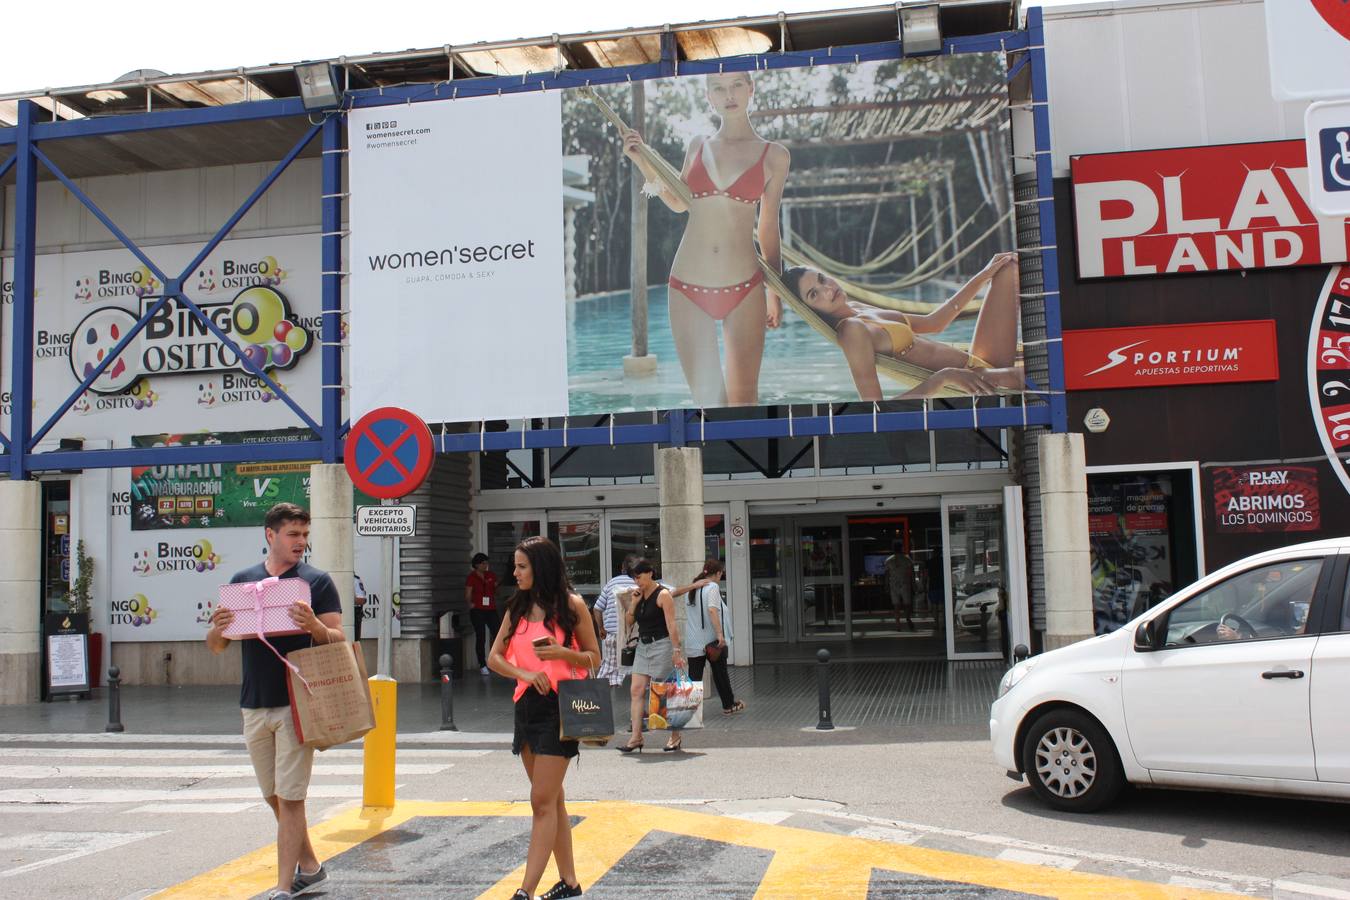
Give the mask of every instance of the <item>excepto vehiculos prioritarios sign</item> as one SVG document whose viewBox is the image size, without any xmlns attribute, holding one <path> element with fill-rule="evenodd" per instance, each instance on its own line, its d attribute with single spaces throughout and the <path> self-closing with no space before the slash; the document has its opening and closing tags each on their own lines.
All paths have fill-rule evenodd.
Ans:
<svg viewBox="0 0 1350 900">
<path fill-rule="evenodd" d="M 1347 221 L 1342 218 L 1317 218 L 1310 208 L 1305 142 L 1295 140 L 1076 156 L 1071 159 L 1078 271 L 1080 278 L 1094 278 L 1238 270 L 1338 263 L 1347 261 Z"/>
<path fill-rule="evenodd" d="M 1276 327 L 1274 320 L 1221 322 L 1065 331 L 1063 336 L 1066 387 L 1071 390 L 1083 390 L 1233 382 L 1270 381 L 1279 379 Z"/>
</svg>

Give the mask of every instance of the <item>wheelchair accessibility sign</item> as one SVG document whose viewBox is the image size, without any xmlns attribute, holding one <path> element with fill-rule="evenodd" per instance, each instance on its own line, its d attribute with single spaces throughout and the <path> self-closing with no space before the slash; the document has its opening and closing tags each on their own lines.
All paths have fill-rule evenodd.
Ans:
<svg viewBox="0 0 1350 900">
<path fill-rule="evenodd" d="M 1315 214 L 1324 217 L 1350 216 L 1350 99 L 1310 104 L 1305 115 L 1305 139 L 1308 157 L 1309 197 L 1310 205 Z"/>
</svg>

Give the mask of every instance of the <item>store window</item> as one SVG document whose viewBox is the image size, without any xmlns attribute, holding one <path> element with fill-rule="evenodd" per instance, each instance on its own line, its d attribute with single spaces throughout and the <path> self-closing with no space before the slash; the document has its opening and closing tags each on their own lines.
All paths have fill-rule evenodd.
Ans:
<svg viewBox="0 0 1350 900">
<path fill-rule="evenodd" d="M 1194 520 L 1195 501 L 1190 472 L 1165 470 L 1152 472 L 1089 472 L 1087 479 L 1095 633 L 1110 633 L 1199 577 Z"/>
</svg>

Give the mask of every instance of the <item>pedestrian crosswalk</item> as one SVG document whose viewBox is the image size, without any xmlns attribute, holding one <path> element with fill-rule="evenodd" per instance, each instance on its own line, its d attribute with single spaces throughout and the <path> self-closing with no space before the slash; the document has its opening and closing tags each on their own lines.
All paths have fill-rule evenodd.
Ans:
<svg viewBox="0 0 1350 900">
<path fill-rule="evenodd" d="M 95 808 L 107 811 L 122 803 L 129 816 L 160 816 L 173 813 L 228 814 L 252 811 L 263 806 L 249 758 L 238 735 L 184 735 L 111 736 L 89 735 L 0 735 L 0 815 L 38 811 L 51 815 Z M 309 797 L 326 801 L 359 801 L 362 789 L 362 748 L 351 744 L 316 754 Z M 416 746 L 399 749 L 395 778 L 437 775 L 463 761 L 487 754 L 490 750 L 452 746 Z"/>
</svg>

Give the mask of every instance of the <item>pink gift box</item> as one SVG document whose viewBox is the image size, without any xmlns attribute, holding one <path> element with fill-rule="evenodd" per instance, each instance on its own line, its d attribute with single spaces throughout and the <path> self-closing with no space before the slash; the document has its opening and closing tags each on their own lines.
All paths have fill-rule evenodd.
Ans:
<svg viewBox="0 0 1350 900">
<path fill-rule="evenodd" d="M 234 619 L 222 633 L 224 637 L 231 639 L 257 638 L 261 635 L 275 636 L 301 634 L 304 630 L 297 627 L 290 617 L 288 610 L 294 603 L 311 604 L 310 585 L 303 578 L 284 578 L 271 577 L 257 582 L 245 582 L 219 586 L 218 605 L 234 612 Z"/>
</svg>

